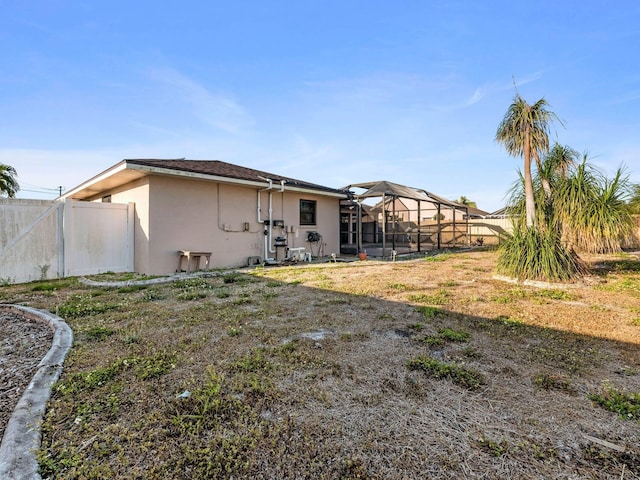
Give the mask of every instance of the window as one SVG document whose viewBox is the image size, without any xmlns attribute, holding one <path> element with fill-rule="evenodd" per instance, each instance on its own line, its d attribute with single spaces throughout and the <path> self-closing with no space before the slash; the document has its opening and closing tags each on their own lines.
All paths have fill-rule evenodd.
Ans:
<svg viewBox="0 0 640 480">
<path fill-rule="evenodd" d="M 300 200 L 300 225 L 316 225 L 316 220 L 317 202 L 310 200 Z"/>
</svg>

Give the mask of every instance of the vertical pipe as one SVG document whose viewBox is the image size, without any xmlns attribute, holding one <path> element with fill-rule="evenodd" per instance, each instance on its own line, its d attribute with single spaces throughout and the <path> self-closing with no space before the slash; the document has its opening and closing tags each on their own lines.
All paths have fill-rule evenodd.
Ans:
<svg viewBox="0 0 640 480">
<path fill-rule="evenodd" d="M 440 250 L 441 248 L 441 232 L 442 234 L 441 227 L 441 205 L 439 202 L 437 205 L 437 249 Z"/>
<path fill-rule="evenodd" d="M 392 250 L 396 250 L 396 240 L 397 230 L 396 205 L 396 198 L 395 194 L 392 198 L 392 218 L 393 222 L 392 231 Z M 385 256 L 383 250 L 383 257 Z"/>
<path fill-rule="evenodd" d="M 362 237 L 362 206 L 360 202 L 361 201 L 357 201 L 357 221 L 356 219 L 357 224 L 356 228 L 357 228 L 357 253 L 363 252 Z"/>
<path fill-rule="evenodd" d="M 457 210 L 454 206 L 453 209 L 453 237 L 452 235 L 453 243 L 453 247 L 455 247 L 457 242 L 456 241 L 457 237 L 456 224 L 456 210 Z"/>
<path fill-rule="evenodd" d="M 421 233 L 422 229 L 421 220 L 421 202 L 422 201 L 418 200 L 418 207 L 417 228 L 418 232 L 417 239 L 417 251 L 421 253 Z"/>
<path fill-rule="evenodd" d="M 383 192 L 382 199 L 382 256 L 384 256 L 384 253 L 386 245 L 386 212 L 385 195 Z"/>
</svg>

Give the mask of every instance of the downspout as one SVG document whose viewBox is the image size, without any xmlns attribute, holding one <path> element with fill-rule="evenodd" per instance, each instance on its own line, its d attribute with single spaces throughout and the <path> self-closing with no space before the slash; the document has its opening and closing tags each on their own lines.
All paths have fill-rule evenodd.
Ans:
<svg viewBox="0 0 640 480">
<path fill-rule="evenodd" d="M 268 253 L 275 253 L 275 250 L 272 250 L 270 246 L 271 237 L 272 209 L 272 197 L 273 181 L 268 178 L 259 177 L 262 179 L 269 182 L 269 186 L 268 187 L 257 192 L 257 208 L 258 222 L 263 224 L 263 220 L 261 218 L 261 192 L 268 191 L 269 193 L 269 227 L 268 232 L 265 227 L 264 234 L 264 259 L 266 262 L 268 258 Z"/>
</svg>

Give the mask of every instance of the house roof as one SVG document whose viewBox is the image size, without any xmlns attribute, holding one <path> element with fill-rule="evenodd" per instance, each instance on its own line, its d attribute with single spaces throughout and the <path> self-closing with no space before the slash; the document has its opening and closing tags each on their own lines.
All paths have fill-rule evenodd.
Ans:
<svg viewBox="0 0 640 480">
<path fill-rule="evenodd" d="M 270 186 L 287 189 L 334 196 L 343 198 L 347 196 L 348 192 L 342 189 L 336 189 L 284 176 L 240 166 L 217 160 L 189 160 L 183 159 L 125 159 L 104 172 L 65 193 L 63 197 L 79 199 L 87 199 L 108 190 L 148 175 L 163 175 L 176 176 L 229 183 L 234 183 L 263 188 Z"/>
</svg>

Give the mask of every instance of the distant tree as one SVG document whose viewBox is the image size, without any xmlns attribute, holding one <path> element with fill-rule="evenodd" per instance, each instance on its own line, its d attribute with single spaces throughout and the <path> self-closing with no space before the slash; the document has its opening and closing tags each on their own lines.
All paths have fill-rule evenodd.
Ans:
<svg viewBox="0 0 640 480">
<path fill-rule="evenodd" d="M 465 196 L 460 196 L 460 197 L 456 202 L 460 204 L 468 206 L 473 208 L 477 208 L 477 206 L 476 202 L 470 200 Z"/>
<path fill-rule="evenodd" d="M 554 119 L 559 120 L 555 114 L 547 109 L 548 104 L 544 98 L 541 99 L 531 106 L 517 93 L 497 129 L 495 140 L 504 145 L 508 153 L 513 156 L 524 157 L 524 174 L 526 207 L 526 224 L 529 229 L 535 225 L 536 213 L 531 168 L 532 158 L 540 171 L 542 169 L 541 157 L 549 151 L 549 141 L 548 136 L 550 124 Z"/>
<path fill-rule="evenodd" d="M 17 174 L 16 170 L 12 167 L 4 164 L 0 164 L 0 196 L 6 195 L 10 198 L 14 198 L 19 190 L 19 186 L 17 180 L 16 181 Z"/>
</svg>

